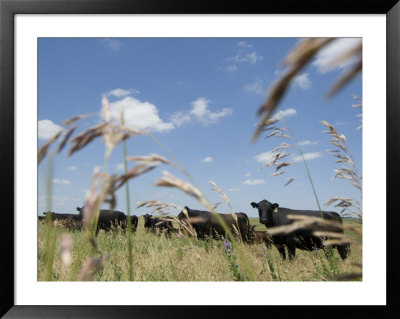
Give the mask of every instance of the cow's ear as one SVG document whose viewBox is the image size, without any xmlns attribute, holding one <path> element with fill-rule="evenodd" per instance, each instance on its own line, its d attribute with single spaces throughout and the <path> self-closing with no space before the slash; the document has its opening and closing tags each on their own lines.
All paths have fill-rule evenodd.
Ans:
<svg viewBox="0 0 400 319">
<path fill-rule="evenodd" d="M 254 208 L 258 208 L 258 204 L 254 202 L 251 202 L 251 206 Z"/>
<path fill-rule="evenodd" d="M 274 212 L 277 212 L 278 210 L 279 204 L 275 203 L 273 204 L 271 205 L 273 206 L 271 206 Z"/>
</svg>

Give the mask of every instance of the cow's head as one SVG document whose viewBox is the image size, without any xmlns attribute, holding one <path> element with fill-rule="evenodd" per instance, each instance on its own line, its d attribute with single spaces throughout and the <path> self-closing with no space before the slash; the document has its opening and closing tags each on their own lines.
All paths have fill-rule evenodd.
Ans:
<svg viewBox="0 0 400 319">
<path fill-rule="evenodd" d="M 258 203 L 252 202 L 251 205 L 253 208 L 257 208 L 259 213 L 259 222 L 266 225 L 268 222 L 268 216 L 273 216 L 271 215 L 279 206 L 279 204 L 275 203 L 273 204 L 266 200 L 262 200 L 262 201 Z"/>
<path fill-rule="evenodd" d="M 189 215 L 189 209 L 186 205 L 183 210 L 182 210 L 178 216 L 178 218 L 179 220 L 188 219 Z"/>
<path fill-rule="evenodd" d="M 146 228 L 153 226 L 151 224 L 151 219 L 152 215 L 146 214 L 144 215 L 143 216 L 145 221 L 144 226 Z"/>
<path fill-rule="evenodd" d="M 84 205 L 82 208 L 78 207 L 76 207 L 76 209 L 79 213 L 79 216 L 82 216 L 84 211 Z"/>
</svg>

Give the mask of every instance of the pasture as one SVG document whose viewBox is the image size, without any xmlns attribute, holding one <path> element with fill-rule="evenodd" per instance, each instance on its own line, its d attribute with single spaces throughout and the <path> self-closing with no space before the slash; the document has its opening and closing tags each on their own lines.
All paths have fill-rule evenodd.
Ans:
<svg viewBox="0 0 400 319">
<path fill-rule="evenodd" d="M 282 259 L 274 246 L 263 248 L 261 244 L 253 244 L 235 243 L 243 254 L 242 258 L 238 258 L 238 249 L 231 245 L 229 256 L 222 240 L 201 240 L 174 234 L 169 238 L 163 234 L 159 235 L 144 230 L 144 218 L 140 215 L 137 231 L 131 234 L 132 268 L 134 281 L 223 281 L 250 280 L 249 274 L 244 261 L 249 265 L 257 281 L 332 281 L 344 279 L 357 280 L 361 279 L 350 274 L 361 273 L 362 255 L 362 236 L 350 231 L 344 232 L 353 241 L 350 254 L 346 261 L 342 261 L 335 248 L 331 257 L 327 258 L 322 250 L 310 252 L 297 250 L 295 259 L 291 261 Z M 91 246 L 85 235 L 85 231 L 77 230 L 69 230 L 62 226 L 55 226 L 55 238 L 54 261 L 52 266 L 51 281 L 66 281 L 75 280 L 85 261 L 92 257 L 100 257 L 109 254 L 108 259 L 104 261 L 104 268 L 94 275 L 93 281 L 129 281 L 129 273 L 128 234 L 117 230 L 108 232 L 100 231 L 97 237 L 97 249 Z M 44 222 L 38 222 L 38 281 L 46 281 L 46 252 L 45 245 L 48 225 Z M 63 264 L 61 256 L 61 237 L 66 234 L 70 235 L 72 239 L 72 261 L 69 267 Z M 362 226 L 357 219 L 346 218 L 343 225 L 351 225 L 361 232 Z M 260 225 L 257 218 L 250 218 L 250 224 L 257 226 L 256 230 L 265 230 L 265 226 Z"/>
</svg>

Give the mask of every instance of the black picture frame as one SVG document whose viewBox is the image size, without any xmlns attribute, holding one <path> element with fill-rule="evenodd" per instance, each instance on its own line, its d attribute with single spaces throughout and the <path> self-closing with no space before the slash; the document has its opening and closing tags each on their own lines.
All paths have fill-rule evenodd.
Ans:
<svg viewBox="0 0 400 319">
<path fill-rule="evenodd" d="M 6 318 L 168 318 L 189 317 L 193 318 L 218 317 L 278 316 L 287 315 L 298 317 L 318 315 L 347 318 L 366 315 L 383 318 L 400 317 L 397 303 L 399 277 L 395 272 L 395 259 L 398 254 L 396 232 L 399 220 L 395 205 L 396 181 L 398 177 L 399 149 L 398 150 L 400 96 L 399 83 L 400 3 L 396 0 L 323 0 L 313 0 L 252 1 L 230 2 L 204 0 L 200 1 L 170 0 L 54 0 L 50 1 L 0 0 L 0 19 L 1 23 L 0 48 L 0 147 L 2 151 L 0 177 L 3 187 L 2 194 L 1 243 L 1 282 L 0 315 Z M 387 306 L 243 306 L 239 307 L 229 306 L 25 306 L 15 305 L 14 270 L 14 176 L 15 172 L 14 137 L 14 130 L 14 14 L 40 14 L 130 14 L 277 14 L 385 14 L 387 23 L 386 35 L 387 45 L 387 143 L 387 210 Z M 266 298 L 270 292 L 266 291 Z"/>
</svg>

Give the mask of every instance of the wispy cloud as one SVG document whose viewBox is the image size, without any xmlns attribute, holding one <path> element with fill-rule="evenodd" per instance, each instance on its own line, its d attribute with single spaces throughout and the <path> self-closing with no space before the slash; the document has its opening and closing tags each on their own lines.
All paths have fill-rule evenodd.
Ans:
<svg viewBox="0 0 400 319">
<path fill-rule="evenodd" d="M 299 147 L 300 146 L 315 145 L 319 143 L 320 142 L 316 141 L 313 142 L 309 140 L 306 140 L 298 142 Z"/>
<path fill-rule="evenodd" d="M 322 154 L 319 152 L 316 152 L 312 153 L 304 153 L 303 155 L 305 160 L 311 160 L 322 157 Z M 300 156 L 297 156 L 292 159 L 293 162 L 299 162 L 303 160 L 304 159 Z"/>
<path fill-rule="evenodd" d="M 118 50 L 125 44 L 120 40 L 116 38 L 107 38 L 103 40 L 103 44 L 104 43 L 110 48 L 117 51 Z"/>
<path fill-rule="evenodd" d="M 38 138 L 46 140 L 51 138 L 52 137 L 61 130 L 62 130 L 62 127 L 54 123 L 50 120 L 45 119 L 47 120 L 42 120 L 38 121 Z"/>
<path fill-rule="evenodd" d="M 58 184 L 65 185 L 71 184 L 72 183 L 68 180 L 64 179 L 59 179 L 55 178 L 52 180 L 54 184 Z"/>
<path fill-rule="evenodd" d="M 208 105 L 211 101 L 203 97 L 201 97 L 191 103 L 192 107 L 190 114 L 192 115 L 199 120 L 202 124 L 206 125 L 217 122 L 219 118 L 227 116 L 232 114 L 233 110 L 229 108 L 224 108 L 220 111 L 213 112 L 209 110 L 209 105 Z"/>
<path fill-rule="evenodd" d="M 361 43 L 362 39 L 360 38 L 341 38 L 333 41 L 325 47 L 318 52 L 312 65 L 316 66 L 320 73 L 325 73 L 333 69 L 332 62 L 339 56 L 349 50 L 357 46 Z M 356 56 L 352 59 L 346 59 L 341 62 L 334 67 L 342 70 L 356 61 Z"/>
<path fill-rule="evenodd" d="M 228 191 L 231 192 L 236 192 L 240 191 L 240 188 L 229 188 Z"/>
<path fill-rule="evenodd" d="M 75 166 L 70 166 L 69 165 L 68 170 L 72 171 L 76 171 L 77 169 L 77 167 Z"/>
<path fill-rule="evenodd" d="M 106 93 L 107 96 L 114 96 L 118 98 L 120 98 L 133 94 L 138 94 L 141 92 L 138 90 L 134 89 L 130 89 L 126 90 L 126 89 L 117 88 L 117 89 L 112 90 Z"/>
<path fill-rule="evenodd" d="M 254 93 L 258 95 L 264 94 L 265 92 L 265 90 L 263 86 L 264 82 L 265 81 L 261 80 L 261 79 L 255 82 L 244 85 L 244 91 L 250 93 Z"/>
<path fill-rule="evenodd" d="M 311 81 L 309 80 L 308 73 L 304 73 L 296 76 L 295 76 L 293 80 L 294 86 L 296 86 L 304 90 L 305 90 L 311 87 Z"/>
<path fill-rule="evenodd" d="M 176 126 L 181 126 L 182 124 L 190 122 L 193 119 L 197 120 L 203 124 L 203 125 L 207 125 L 218 122 L 220 118 L 231 115 L 233 112 L 233 110 L 229 108 L 224 108 L 219 111 L 211 111 L 209 108 L 209 103 L 212 102 L 204 97 L 201 97 L 191 103 L 192 108 L 188 111 L 180 111 L 176 112 L 172 115 L 171 120 Z"/>
<path fill-rule="evenodd" d="M 288 108 L 290 109 L 281 110 L 277 112 L 273 115 L 273 117 L 278 119 L 282 119 L 286 117 L 292 116 L 297 114 L 296 110 L 292 108 Z"/>
<path fill-rule="evenodd" d="M 268 152 L 261 153 L 254 157 L 257 161 L 264 164 L 265 163 L 269 162 L 273 159 L 274 155 L 274 153 L 270 151 L 266 151 Z"/>
<path fill-rule="evenodd" d="M 237 69 L 237 65 L 233 64 L 229 64 L 231 65 L 226 66 L 224 70 L 227 72 L 232 73 L 236 71 Z"/>
<path fill-rule="evenodd" d="M 263 179 L 254 179 L 252 180 L 248 179 L 246 180 L 241 184 L 248 185 L 256 185 L 265 183 L 265 180 Z"/>
<path fill-rule="evenodd" d="M 259 55 L 257 55 L 256 51 L 253 51 L 253 52 L 243 55 L 240 53 L 239 53 L 234 56 L 229 57 L 225 59 L 227 62 L 240 63 L 247 63 L 251 65 L 253 65 L 258 62 L 262 60 L 263 60 L 263 56 Z"/>
<path fill-rule="evenodd" d="M 134 129 L 145 129 L 150 131 L 165 132 L 169 131 L 174 128 L 173 122 L 164 122 L 159 116 L 157 107 L 155 105 L 148 102 L 143 102 L 135 98 L 128 96 L 123 99 L 115 102 L 110 103 L 110 110 L 111 118 L 117 121 L 121 120 L 120 119 L 120 114 L 123 109 L 124 115 L 125 125 Z"/>
<path fill-rule="evenodd" d="M 115 169 L 119 171 L 124 171 L 124 163 L 120 163 L 115 165 Z"/>
<path fill-rule="evenodd" d="M 248 43 L 244 41 L 239 41 L 237 44 L 237 46 L 248 49 L 253 47 L 253 45 Z"/>
<path fill-rule="evenodd" d="M 248 172 L 243 176 L 247 177 L 251 176 L 250 172 Z"/>
<path fill-rule="evenodd" d="M 180 111 L 173 113 L 173 115 L 171 116 L 171 120 L 175 125 L 179 127 L 180 126 L 191 121 L 191 116 L 189 112 L 190 111 Z"/>
<path fill-rule="evenodd" d="M 209 163 L 213 161 L 213 158 L 208 156 L 206 157 L 201 161 L 204 163 Z"/>
</svg>

